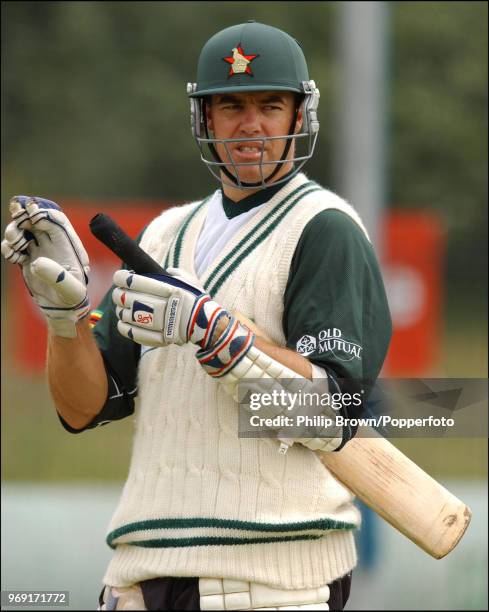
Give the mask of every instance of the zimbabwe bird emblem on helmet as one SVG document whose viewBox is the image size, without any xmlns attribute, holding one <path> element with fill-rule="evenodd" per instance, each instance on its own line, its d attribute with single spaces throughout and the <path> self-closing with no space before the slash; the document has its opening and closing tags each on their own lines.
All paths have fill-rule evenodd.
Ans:
<svg viewBox="0 0 489 612">
<path fill-rule="evenodd" d="M 258 54 L 246 55 L 240 43 L 230 51 L 234 55 L 222 58 L 225 61 L 231 65 L 229 70 L 228 77 L 238 74 L 245 73 L 254 76 L 249 65 L 256 57 L 260 57 Z"/>
</svg>

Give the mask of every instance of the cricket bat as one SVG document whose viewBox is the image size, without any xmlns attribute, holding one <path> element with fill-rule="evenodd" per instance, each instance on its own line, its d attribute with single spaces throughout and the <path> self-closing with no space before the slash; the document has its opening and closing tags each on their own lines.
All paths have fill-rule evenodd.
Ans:
<svg viewBox="0 0 489 612">
<path fill-rule="evenodd" d="M 439 559 L 447 555 L 458 543 L 468 527 L 472 514 L 470 508 L 429 475 L 393 445 L 370 427 L 369 437 L 353 438 L 338 452 L 327 452 L 315 451 L 323 464 L 334 476 L 368 506 L 404 535 L 433 557 Z M 272 340 L 251 321 L 239 312 L 232 312 L 243 324 L 250 328 L 256 335 L 274 344 Z"/>
<path fill-rule="evenodd" d="M 434 558 L 439 559 L 445 556 L 457 545 L 470 523 L 471 511 L 464 503 L 424 471 L 387 440 L 372 430 L 372 437 L 353 438 L 338 452 L 327 452 L 315 451 L 326 468 L 361 500 L 395 528 Z M 107 215 L 99 214 L 90 221 L 91 232 L 136 272 L 162 274 L 164 269 L 146 253 Z M 244 324 L 265 341 L 272 342 L 254 323 L 239 313 L 233 313 Z"/>
</svg>

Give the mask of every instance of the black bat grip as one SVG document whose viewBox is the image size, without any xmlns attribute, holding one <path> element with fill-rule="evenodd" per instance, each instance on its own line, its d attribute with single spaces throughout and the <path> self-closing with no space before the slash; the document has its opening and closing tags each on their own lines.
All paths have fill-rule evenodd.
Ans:
<svg viewBox="0 0 489 612">
<path fill-rule="evenodd" d="M 92 234 L 120 258 L 128 267 L 131 270 L 138 274 L 166 274 L 166 272 L 157 262 L 138 246 L 136 242 L 128 236 L 116 222 L 112 218 L 105 214 L 99 213 L 92 218 L 89 224 Z"/>
</svg>

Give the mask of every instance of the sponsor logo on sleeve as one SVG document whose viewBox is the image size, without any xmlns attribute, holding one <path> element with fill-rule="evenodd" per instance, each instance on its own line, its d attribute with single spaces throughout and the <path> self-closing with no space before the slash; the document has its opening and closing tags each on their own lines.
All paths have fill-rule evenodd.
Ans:
<svg viewBox="0 0 489 612">
<path fill-rule="evenodd" d="M 317 345 L 316 339 L 312 336 L 308 335 L 304 335 L 303 337 L 299 339 L 296 346 L 297 348 L 297 352 L 303 356 L 307 356 L 315 352 Z"/>
<path fill-rule="evenodd" d="M 362 347 L 358 344 L 344 338 L 341 330 L 337 328 L 330 328 L 320 331 L 317 337 L 306 335 L 302 336 L 297 342 L 296 348 L 298 353 L 304 356 L 308 356 L 314 353 L 318 355 L 329 353 L 338 360 L 347 362 L 356 359 L 361 360 L 362 356 Z"/>
</svg>

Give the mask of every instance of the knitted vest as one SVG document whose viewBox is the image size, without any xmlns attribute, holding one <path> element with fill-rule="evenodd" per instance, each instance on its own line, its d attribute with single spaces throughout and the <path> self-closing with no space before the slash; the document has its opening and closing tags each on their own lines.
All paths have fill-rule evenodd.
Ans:
<svg viewBox="0 0 489 612">
<path fill-rule="evenodd" d="M 360 514 L 352 503 L 353 495 L 332 476 L 312 450 L 296 443 L 282 456 L 277 439 L 238 438 L 238 406 L 219 383 L 204 372 L 195 358 L 197 347 L 191 344 L 146 350 L 142 355 L 139 368 L 139 404 L 136 412 L 134 445 L 128 477 L 118 506 L 109 526 L 108 543 L 116 549 L 104 578 L 106 585 L 123 586 L 158 576 L 216 577 L 259 582 L 286 589 L 317 588 L 345 574 L 357 564 L 353 530 L 360 525 Z M 348 214 L 365 230 L 355 211 L 343 200 L 299 174 L 274 196 L 237 234 L 199 279 L 217 302 L 250 318 L 278 344 L 286 345 L 282 329 L 283 297 L 295 248 L 306 224 L 319 212 L 332 207 Z M 140 244 L 153 258 L 165 265 L 178 266 L 194 274 L 194 249 L 206 215 L 205 201 L 168 210 L 150 223 Z"/>
</svg>

